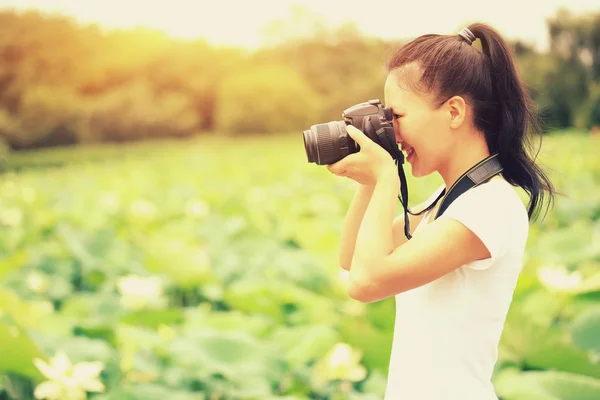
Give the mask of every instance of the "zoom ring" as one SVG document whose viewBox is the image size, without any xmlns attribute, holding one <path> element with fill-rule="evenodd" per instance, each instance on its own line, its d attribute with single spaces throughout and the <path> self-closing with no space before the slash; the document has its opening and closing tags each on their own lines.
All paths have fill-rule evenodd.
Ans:
<svg viewBox="0 0 600 400">
<path fill-rule="evenodd" d="M 317 144 L 319 157 L 319 161 L 326 159 L 331 159 L 334 153 L 333 139 L 331 137 L 329 124 L 321 124 L 317 126 L 317 131 L 318 135 Z"/>
</svg>

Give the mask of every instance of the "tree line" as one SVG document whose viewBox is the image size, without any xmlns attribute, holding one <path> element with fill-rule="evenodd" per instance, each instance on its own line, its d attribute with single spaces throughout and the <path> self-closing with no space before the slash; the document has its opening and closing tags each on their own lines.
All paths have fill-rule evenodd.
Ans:
<svg viewBox="0 0 600 400">
<path fill-rule="evenodd" d="M 383 98 L 386 59 L 402 42 L 392 42 L 362 35 L 354 25 L 332 28 L 321 25 L 312 36 L 290 37 L 254 52 L 232 47 L 215 47 L 202 40 L 177 40 L 157 31 L 142 29 L 103 31 L 95 25 L 82 25 L 67 17 L 49 16 L 33 11 L 21 13 L 3 10 L 0 14 L 0 137 L 13 150 L 39 147 L 100 142 L 118 142 L 164 137 L 183 137 L 210 132 L 226 135 L 261 134 L 301 131 L 316 123 L 341 119 L 341 112 L 351 105 L 373 98 Z M 561 11 L 547 21 L 550 49 L 542 53 L 521 42 L 511 42 L 521 74 L 537 105 L 545 130 L 573 127 L 586 130 L 600 125 L 600 13 L 580 16 Z"/>
</svg>

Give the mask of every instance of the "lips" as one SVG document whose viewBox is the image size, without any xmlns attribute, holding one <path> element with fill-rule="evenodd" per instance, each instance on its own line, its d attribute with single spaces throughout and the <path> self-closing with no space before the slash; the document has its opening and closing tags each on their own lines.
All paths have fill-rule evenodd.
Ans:
<svg viewBox="0 0 600 400">
<path fill-rule="evenodd" d="M 406 158 L 407 162 L 410 156 L 411 157 L 415 152 L 414 148 L 411 146 L 401 141 L 402 140 L 397 140 L 397 144 L 401 145 L 401 150 L 406 153 Z"/>
<path fill-rule="evenodd" d="M 402 145 L 401 150 L 407 153 L 407 156 L 413 153 L 415 149 L 410 146 L 408 146 Z"/>
<path fill-rule="evenodd" d="M 414 148 L 413 148 L 409 146 L 402 146 L 402 150 L 406 153 L 406 160 L 409 161 L 409 159 L 415 152 Z"/>
</svg>

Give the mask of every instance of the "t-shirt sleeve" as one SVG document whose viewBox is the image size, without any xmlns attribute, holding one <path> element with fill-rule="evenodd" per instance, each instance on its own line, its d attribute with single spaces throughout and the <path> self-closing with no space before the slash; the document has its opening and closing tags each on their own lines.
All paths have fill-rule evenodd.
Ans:
<svg viewBox="0 0 600 400">
<path fill-rule="evenodd" d="M 457 220 L 478 236 L 490 253 L 492 257 L 482 260 L 478 260 L 467 264 L 468 267 L 479 270 L 487 269 L 498 259 L 504 255 L 510 245 L 511 230 L 513 225 L 512 221 L 516 218 L 519 211 L 514 205 L 514 199 L 507 196 L 500 190 L 494 190 L 495 186 L 485 186 L 474 188 L 464 193 L 456 199 L 452 203 L 439 218 L 451 218 Z"/>
</svg>

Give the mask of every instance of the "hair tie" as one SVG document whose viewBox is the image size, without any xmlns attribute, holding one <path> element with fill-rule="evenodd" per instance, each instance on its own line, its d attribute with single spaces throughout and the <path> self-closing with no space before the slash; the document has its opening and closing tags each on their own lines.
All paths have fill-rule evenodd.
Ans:
<svg viewBox="0 0 600 400">
<path fill-rule="evenodd" d="M 476 38 L 474 34 L 467 28 L 465 27 L 457 34 L 471 44 L 470 45 L 474 42 Z"/>
</svg>

